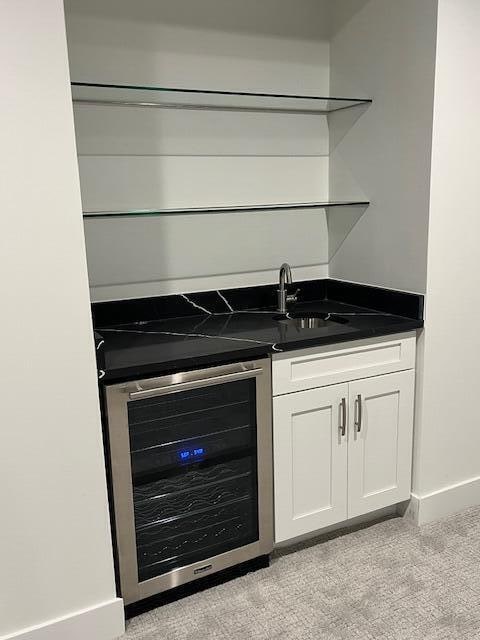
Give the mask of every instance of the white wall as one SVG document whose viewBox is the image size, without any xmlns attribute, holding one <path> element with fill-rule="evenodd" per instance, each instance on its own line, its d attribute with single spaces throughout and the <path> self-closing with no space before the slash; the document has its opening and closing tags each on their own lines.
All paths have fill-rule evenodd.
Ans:
<svg viewBox="0 0 480 640">
<path fill-rule="evenodd" d="M 335 0 L 332 4 L 332 34 L 330 54 L 332 95 L 349 95 L 373 98 L 373 103 L 363 114 L 361 109 L 345 111 L 331 117 L 330 136 L 330 198 L 337 199 L 359 196 L 371 200 L 371 205 L 361 217 L 354 211 L 330 217 L 331 237 L 344 234 L 344 230 L 353 227 L 344 240 L 331 247 L 330 277 L 417 292 L 425 292 L 429 190 L 429 181 L 436 29 L 436 0 Z"/>
<path fill-rule="evenodd" d="M 2 62 L 2 99 L 0 103 L 0 130 L 2 162 L 0 258 L 2 277 L 2 334 L 1 377 L 2 399 L 0 461 L 0 637 L 46 640 L 92 638 L 99 640 L 121 633 L 123 622 L 121 600 L 116 599 L 100 423 L 79 189 L 70 94 L 62 0 L 48 2 L 0 0 L 0 58 Z"/>
<path fill-rule="evenodd" d="M 84 210 L 165 207 L 185 207 L 321 200 L 328 200 L 328 128 L 325 116 L 151 110 L 81 105 L 75 108 Z M 238 2 L 234 0 L 137 0 L 66 0 L 66 10 L 71 76 L 76 81 L 141 84 L 164 86 L 329 95 L 328 3 L 324 0 L 271 0 Z M 92 297 L 97 300 L 271 282 L 275 281 L 280 263 L 286 260 L 296 267 L 295 278 L 326 276 L 328 259 L 328 237 L 325 211 L 274 214 L 252 213 L 239 216 L 225 215 L 122 221 L 87 221 L 85 226 Z"/>
<path fill-rule="evenodd" d="M 414 463 L 414 488 L 419 521 L 427 521 L 480 502 L 480 418 L 477 408 L 480 374 L 480 337 L 478 318 L 480 314 L 479 255 L 480 220 L 478 195 L 479 177 L 477 157 L 480 146 L 480 130 L 478 116 L 480 93 L 478 62 L 480 58 L 480 5 L 477 0 L 440 0 L 439 7 L 433 138 L 425 334 L 421 346 L 422 372 L 417 393 L 417 433 Z"/>
</svg>

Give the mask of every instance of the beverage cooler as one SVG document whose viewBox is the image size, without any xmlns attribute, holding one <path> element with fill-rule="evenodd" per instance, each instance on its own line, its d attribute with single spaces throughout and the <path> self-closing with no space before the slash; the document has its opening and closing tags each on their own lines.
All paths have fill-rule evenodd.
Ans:
<svg viewBox="0 0 480 640">
<path fill-rule="evenodd" d="M 273 547 L 271 372 L 269 359 L 262 359 L 106 386 L 106 404 L 114 515 L 120 588 L 125 605 L 270 552 Z"/>
</svg>

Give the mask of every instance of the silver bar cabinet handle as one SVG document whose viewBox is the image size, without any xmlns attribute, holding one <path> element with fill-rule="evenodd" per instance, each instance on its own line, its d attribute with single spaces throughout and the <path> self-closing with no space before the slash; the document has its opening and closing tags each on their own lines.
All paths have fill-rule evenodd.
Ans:
<svg viewBox="0 0 480 640">
<path fill-rule="evenodd" d="M 206 378 L 180 383 L 167 385 L 167 386 L 130 392 L 128 397 L 132 400 L 151 397 L 154 396 L 165 395 L 189 390 L 199 388 L 240 380 L 257 376 L 261 374 L 263 370 L 259 368 L 239 372 Z"/>
<path fill-rule="evenodd" d="M 358 433 L 360 433 L 362 424 L 362 399 L 361 394 L 358 394 L 356 399 L 355 400 L 355 421 L 354 425 L 357 432 Z"/>
<path fill-rule="evenodd" d="M 340 424 L 339 427 L 341 435 L 343 438 L 346 434 L 346 398 L 342 398 L 342 400 L 340 404 L 341 418 Z"/>
</svg>

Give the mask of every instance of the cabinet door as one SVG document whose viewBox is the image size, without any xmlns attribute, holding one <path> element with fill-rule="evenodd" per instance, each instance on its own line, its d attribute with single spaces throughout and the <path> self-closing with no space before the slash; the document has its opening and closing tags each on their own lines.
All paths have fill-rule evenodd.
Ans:
<svg viewBox="0 0 480 640">
<path fill-rule="evenodd" d="M 410 370 L 361 380 L 349 384 L 349 417 L 348 474 L 348 518 L 353 517 L 403 501 L 410 498 L 414 392 L 414 371 Z"/>
<path fill-rule="evenodd" d="M 295 393 L 273 399 L 274 425 L 275 541 L 280 542 L 305 534 L 346 519 L 347 507 L 347 436 L 342 434 L 343 414 L 348 412 L 348 383 Z"/>
</svg>

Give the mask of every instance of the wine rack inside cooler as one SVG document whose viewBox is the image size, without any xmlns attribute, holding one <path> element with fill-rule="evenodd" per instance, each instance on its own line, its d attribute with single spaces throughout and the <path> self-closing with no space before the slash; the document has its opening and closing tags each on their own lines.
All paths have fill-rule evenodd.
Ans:
<svg viewBox="0 0 480 640">
<path fill-rule="evenodd" d="M 249 379 L 129 402 L 128 413 L 138 575 L 139 583 L 258 540 L 257 453 L 256 395 L 255 380 Z"/>
</svg>

